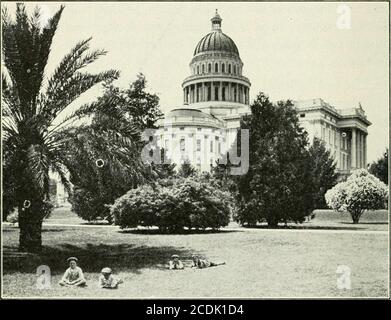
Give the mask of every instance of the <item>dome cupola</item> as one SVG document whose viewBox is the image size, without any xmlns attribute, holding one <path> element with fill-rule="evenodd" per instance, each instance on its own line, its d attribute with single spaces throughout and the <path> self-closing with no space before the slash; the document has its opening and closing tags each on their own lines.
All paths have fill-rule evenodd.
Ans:
<svg viewBox="0 0 391 320">
<path fill-rule="evenodd" d="M 233 40 L 228 36 L 222 32 L 221 25 L 222 20 L 216 9 L 215 16 L 211 20 L 212 24 L 212 28 L 211 32 L 202 38 L 198 43 L 194 51 L 194 56 L 204 52 L 217 52 L 215 51 L 221 52 L 232 53 L 239 56 L 239 52 L 237 47 Z"/>
<path fill-rule="evenodd" d="M 238 114 L 242 110 L 248 110 L 249 100 L 249 90 L 251 85 L 249 79 L 242 75 L 243 62 L 241 60 L 238 49 L 234 41 L 227 35 L 223 33 L 221 27 L 222 19 L 217 10 L 211 20 L 212 30 L 199 41 L 195 49 L 190 65 L 190 69 L 191 75 L 184 80 L 182 84 L 184 99 L 184 104 L 189 108 L 196 108 L 217 116 L 222 116 Z"/>
</svg>

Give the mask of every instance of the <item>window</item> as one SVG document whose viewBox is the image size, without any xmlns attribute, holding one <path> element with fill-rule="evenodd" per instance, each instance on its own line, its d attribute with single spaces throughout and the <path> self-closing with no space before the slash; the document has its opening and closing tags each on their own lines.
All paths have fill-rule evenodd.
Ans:
<svg viewBox="0 0 391 320">
<path fill-rule="evenodd" d="M 201 139 L 197 139 L 196 143 L 197 143 L 196 147 L 196 151 L 201 151 Z"/>
<path fill-rule="evenodd" d="M 185 151 L 185 139 L 183 138 L 181 139 L 180 140 L 180 151 Z"/>
<path fill-rule="evenodd" d="M 234 65 L 233 69 L 233 73 L 236 74 L 236 65 Z"/>
<path fill-rule="evenodd" d="M 304 118 L 305 116 L 304 112 L 303 114 L 302 112 L 300 115 L 301 118 Z"/>
<path fill-rule="evenodd" d="M 180 131 L 183 131 L 184 129 L 184 127 L 180 127 Z"/>
<path fill-rule="evenodd" d="M 197 66 L 197 74 L 199 74 L 199 66 Z"/>
<path fill-rule="evenodd" d="M 210 152 L 213 152 L 213 141 L 214 140 L 210 141 Z"/>
<path fill-rule="evenodd" d="M 225 87 L 223 87 L 222 90 L 222 99 L 220 100 L 225 101 L 226 100 L 225 95 Z"/>
<path fill-rule="evenodd" d="M 225 73 L 225 65 L 223 62 L 222 67 L 222 73 Z"/>
<path fill-rule="evenodd" d="M 219 94 L 217 93 L 219 93 L 218 89 L 219 89 L 216 85 L 215 90 L 215 101 L 218 101 L 219 99 Z"/>
<path fill-rule="evenodd" d="M 218 63 L 215 63 L 215 71 L 217 74 L 218 70 Z"/>
<path fill-rule="evenodd" d="M 228 67 L 228 73 L 231 73 L 231 64 L 229 64 Z"/>
<path fill-rule="evenodd" d="M 212 69 L 211 63 L 209 63 L 208 66 L 208 72 L 211 73 L 211 69 Z"/>
<path fill-rule="evenodd" d="M 201 131 L 201 128 L 197 128 L 197 131 Z"/>
<path fill-rule="evenodd" d="M 205 73 L 205 65 L 202 65 L 202 73 Z"/>
</svg>

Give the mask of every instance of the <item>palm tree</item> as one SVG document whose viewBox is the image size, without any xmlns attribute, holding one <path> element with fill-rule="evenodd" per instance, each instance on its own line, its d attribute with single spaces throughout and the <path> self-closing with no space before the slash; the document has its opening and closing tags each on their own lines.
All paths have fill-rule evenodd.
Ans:
<svg viewBox="0 0 391 320">
<path fill-rule="evenodd" d="M 41 232 L 43 219 L 50 210 L 49 195 L 49 171 L 51 170 L 59 175 L 64 186 L 69 189 L 69 184 L 66 166 L 67 153 L 66 148 L 70 138 L 70 127 L 75 120 L 99 108 L 99 101 L 83 105 L 69 116 L 64 117 L 64 110 L 82 94 L 98 83 L 111 81 L 119 76 L 119 71 L 110 70 L 96 74 L 92 74 L 81 70 L 107 52 L 103 50 L 89 51 L 89 39 L 77 43 L 63 59 L 44 85 L 45 71 L 53 38 L 57 29 L 64 8 L 62 5 L 43 28 L 40 23 L 40 12 L 37 7 L 30 18 L 23 4 L 17 4 L 16 21 L 12 20 L 5 9 L 3 10 L 2 27 L 3 60 L 8 74 L 2 74 L 2 121 L 4 189 L 4 201 L 8 208 L 17 208 L 19 213 L 19 225 L 20 229 L 19 250 L 32 252 L 41 250 Z"/>
</svg>

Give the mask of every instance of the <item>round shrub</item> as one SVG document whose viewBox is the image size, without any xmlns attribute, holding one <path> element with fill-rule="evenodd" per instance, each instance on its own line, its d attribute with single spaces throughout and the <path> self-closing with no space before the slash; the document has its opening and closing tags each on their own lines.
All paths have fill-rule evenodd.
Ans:
<svg viewBox="0 0 391 320">
<path fill-rule="evenodd" d="M 175 232 L 179 231 L 186 227 L 190 229 L 192 228 L 199 229 L 211 228 L 216 229 L 222 226 L 226 226 L 229 222 L 232 209 L 232 201 L 229 194 L 223 191 L 216 189 L 212 183 L 201 178 L 192 176 L 187 178 L 180 178 L 169 181 L 166 180 L 152 185 L 143 185 L 136 189 L 130 190 L 124 195 L 117 199 L 110 207 L 110 211 L 115 223 L 122 228 L 126 228 L 140 226 L 157 226 L 161 231 Z"/>
<path fill-rule="evenodd" d="M 343 212 L 344 211 L 348 211 L 351 215 L 353 223 L 358 223 L 361 216 L 365 210 L 375 210 L 384 208 L 387 206 L 388 192 L 387 186 L 376 177 L 368 172 L 367 170 L 359 169 L 353 172 L 345 182 L 341 182 L 331 189 L 326 192 L 325 196 L 326 202 L 329 207 L 337 211 Z"/>
</svg>

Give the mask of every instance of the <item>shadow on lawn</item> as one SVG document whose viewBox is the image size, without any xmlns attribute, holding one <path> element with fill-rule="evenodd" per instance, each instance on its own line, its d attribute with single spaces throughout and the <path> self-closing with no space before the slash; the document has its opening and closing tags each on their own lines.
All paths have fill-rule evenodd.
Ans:
<svg viewBox="0 0 391 320">
<path fill-rule="evenodd" d="M 211 234 L 226 233 L 237 232 L 241 232 L 241 230 L 184 230 L 176 232 L 163 232 L 157 229 L 125 229 L 117 231 L 120 233 L 129 234 L 137 234 L 158 235 L 180 235 L 201 234 Z"/>
<path fill-rule="evenodd" d="M 27 273 L 34 273 L 36 269 L 39 265 L 48 265 L 53 275 L 58 274 L 62 274 L 68 266 L 66 260 L 69 256 L 76 256 L 79 260 L 79 266 L 86 272 L 90 272 L 99 273 L 102 268 L 108 266 L 112 268 L 114 272 L 118 272 L 125 271 L 135 273 L 139 273 L 141 268 L 152 268 L 165 269 L 172 254 L 179 254 L 183 260 L 190 259 L 193 252 L 189 250 L 166 246 L 164 247 L 156 247 L 138 246 L 130 244 L 119 244 L 109 245 L 101 244 L 97 245 L 88 243 L 82 247 L 69 244 L 65 244 L 55 247 L 44 246 L 41 254 L 30 254 L 17 252 L 15 247 L 10 247 L 4 246 L 3 265 L 3 269 L 4 273 L 12 273 L 16 272 Z"/>
<path fill-rule="evenodd" d="M 259 225 L 257 226 L 242 226 L 245 228 L 261 229 L 265 229 L 286 230 L 290 230 L 288 229 L 295 230 L 366 230 L 365 228 L 353 227 L 348 227 L 328 226 L 317 226 L 311 225 L 313 226 L 297 225 L 290 225 L 284 226 L 286 225 L 280 225 L 276 228 L 271 228 L 266 225 Z"/>
</svg>

